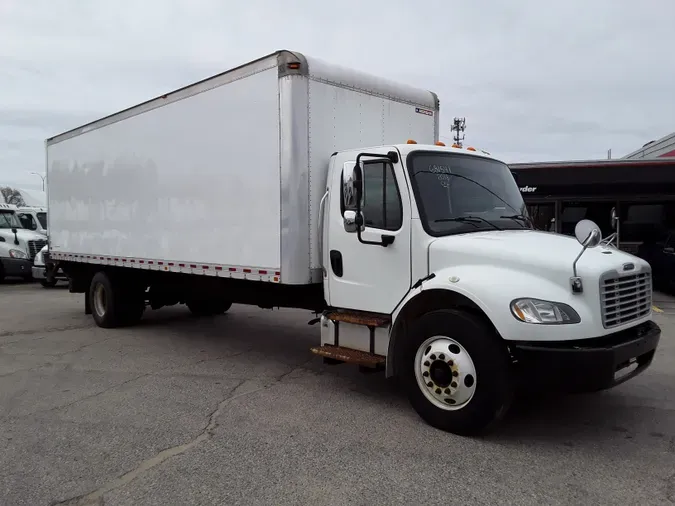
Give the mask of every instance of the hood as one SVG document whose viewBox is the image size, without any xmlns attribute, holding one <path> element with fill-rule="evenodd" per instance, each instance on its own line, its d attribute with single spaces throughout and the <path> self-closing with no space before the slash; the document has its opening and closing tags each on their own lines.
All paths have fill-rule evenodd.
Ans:
<svg viewBox="0 0 675 506">
<path fill-rule="evenodd" d="M 429 245 L 429 254 L 430 272 L 453 265 L 498 265 L 507 269 L 528 271 L 533 274 L 537 273 L 549 278 L 558 278 L 560 282 L 569 283 L 569 277 L 573 275 L 573 262 L 583 249 L 576 238 L 559 234 L 530 230 L 495 230 L 442 237 L 435 240 Z M 624 263 L 633 262 L 636 267 L 649 265 L 644 260 L 611 247 L 599 246 L 586 250 L 577 263 L 578 274 L 597 276 L 610 269 L 621 269 Z"/>
<path fill-rule="evenodd" d="M 46 236 L 40 233 L 25 229 L 17 229 L 17 236 L 20 241 L 27 241 L 42 240 L 42 241 L 46 240 Z M 6 229 L 2 228 L 4 229 L 0 229 L 0 237 L 3 237 L 7 243 L 14 241 L 14 234 L 10 229 Z"/>
</svg>

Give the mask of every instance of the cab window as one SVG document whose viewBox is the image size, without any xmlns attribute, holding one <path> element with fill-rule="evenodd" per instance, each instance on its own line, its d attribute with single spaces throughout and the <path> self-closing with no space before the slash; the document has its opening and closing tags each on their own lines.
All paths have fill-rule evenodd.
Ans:
<svg viewBox="0 0 675 506">
<path fill-rule="evenodd" d="M 402 225 L 402 204 L 392 165 L 384 162 L 375 163 L 365 163 L 363 172 L 364 186 L 362 209 L 367 227 L 393 231 L 400 229 Z"/>
<path fill-rule="evenodd" d="M 38 228 L 32 215 L 23 213 L 19 213 L 18 215 L 20 220 L 23 227 L 23 228 L 31 230 L 35 230 Z"/>
</svg>

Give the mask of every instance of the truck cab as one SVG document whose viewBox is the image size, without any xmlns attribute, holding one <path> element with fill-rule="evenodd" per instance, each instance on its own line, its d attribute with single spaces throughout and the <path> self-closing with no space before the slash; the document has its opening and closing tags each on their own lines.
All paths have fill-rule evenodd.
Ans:
<svg viewBox="0 0 675 506">
<path fill-rule="evenodd" d="M 33 260 L 36 254 L 48 243 L 44 235 L 23 228 L 16 205 L 0 203 L 0 282 L 6 277 L 19 277 L 31 280 Z"/>
<path fill-rule="evenodd" d="M 355 362 L 385 356 L 387 374 L 401 377 L 414 407 L 432 425 L 461 434 L 488 425 L 505 411 L 518 384 L 574 391 L 591 391 L 612 387 L 640 373 L 651 363 L 661 332 L 652 319 L 651 268 L 647 262 L 602 242 L 598 226 L 586 219 L 577 224 L 576 237 L 534 230 L 514 177 L 506 164 L 479 150 L 435 145 L 419 145 L 412 141 L 406 144 L 337 152 L 332 158 L 322 207 L 322 224 L 324 295 L 330 310 L 321 317 L 322 346 L 313 351 L 328 358 Z"/>
<path fill-rule="evenodd" d="M 17 214 L 22 224 L 23 228 L 34 231 L 41 234 L 46 237 L 47 235 L 47 211 L 46 207 L 37 207 L 34 206 L 30 207 L 17 207 Z"/>
</svg>

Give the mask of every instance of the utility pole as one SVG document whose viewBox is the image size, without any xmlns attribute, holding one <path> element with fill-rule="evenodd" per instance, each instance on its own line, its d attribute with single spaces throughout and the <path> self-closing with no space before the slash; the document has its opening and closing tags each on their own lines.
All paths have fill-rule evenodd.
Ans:
<svg viewBox="0 0 675 506">
<path fill-rule="evenodd" d="M 453 138 L 456 146 L 462 147 L 462 142 L 465 138 L 464 133 L 466 125 L 466 120 L 463 118 L 455 117 L 453 120 L 453 124 L 450 130 L 454 132 Z"/>
<path fill-rule="evenodd" d="M 41 178 L 42 182 L 42 190 L 44 193 L 45 189 L 45 180 L 46 176 L 43 176 L 43 175 L 36 172 L 31 172 L 31 174 L 36 175 L 37 175 Z"/>
</svg>

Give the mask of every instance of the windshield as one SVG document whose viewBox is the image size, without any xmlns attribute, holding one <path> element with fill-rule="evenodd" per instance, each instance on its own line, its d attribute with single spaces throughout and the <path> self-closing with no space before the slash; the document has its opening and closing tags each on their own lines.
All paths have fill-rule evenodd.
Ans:
<svg viewBox="0 0 675 506">
<path fill-rule="evenodd" d="M 0 211 L 0 229 L 23 228 L 20 221 L 14 212 Z"/>
<path fill-rule="evenodd" d="M 41 225 L 43 229 L 47 230 L 47 213 L 45 212 L 38 212 L 37 214 L 37 218 Z"/>
<path fill-rule="evenodd" d="M 431 152 L 412 152 L 408 158 L 408 169 L 411 177 L 413 189 L 424 228 L 430 235 L 437 236 L 476 231 L 531 228 L 531 223 L 519 189 L 507 165 L 495 160 L 475 156 L 433 151 Z"/>
</svg>

